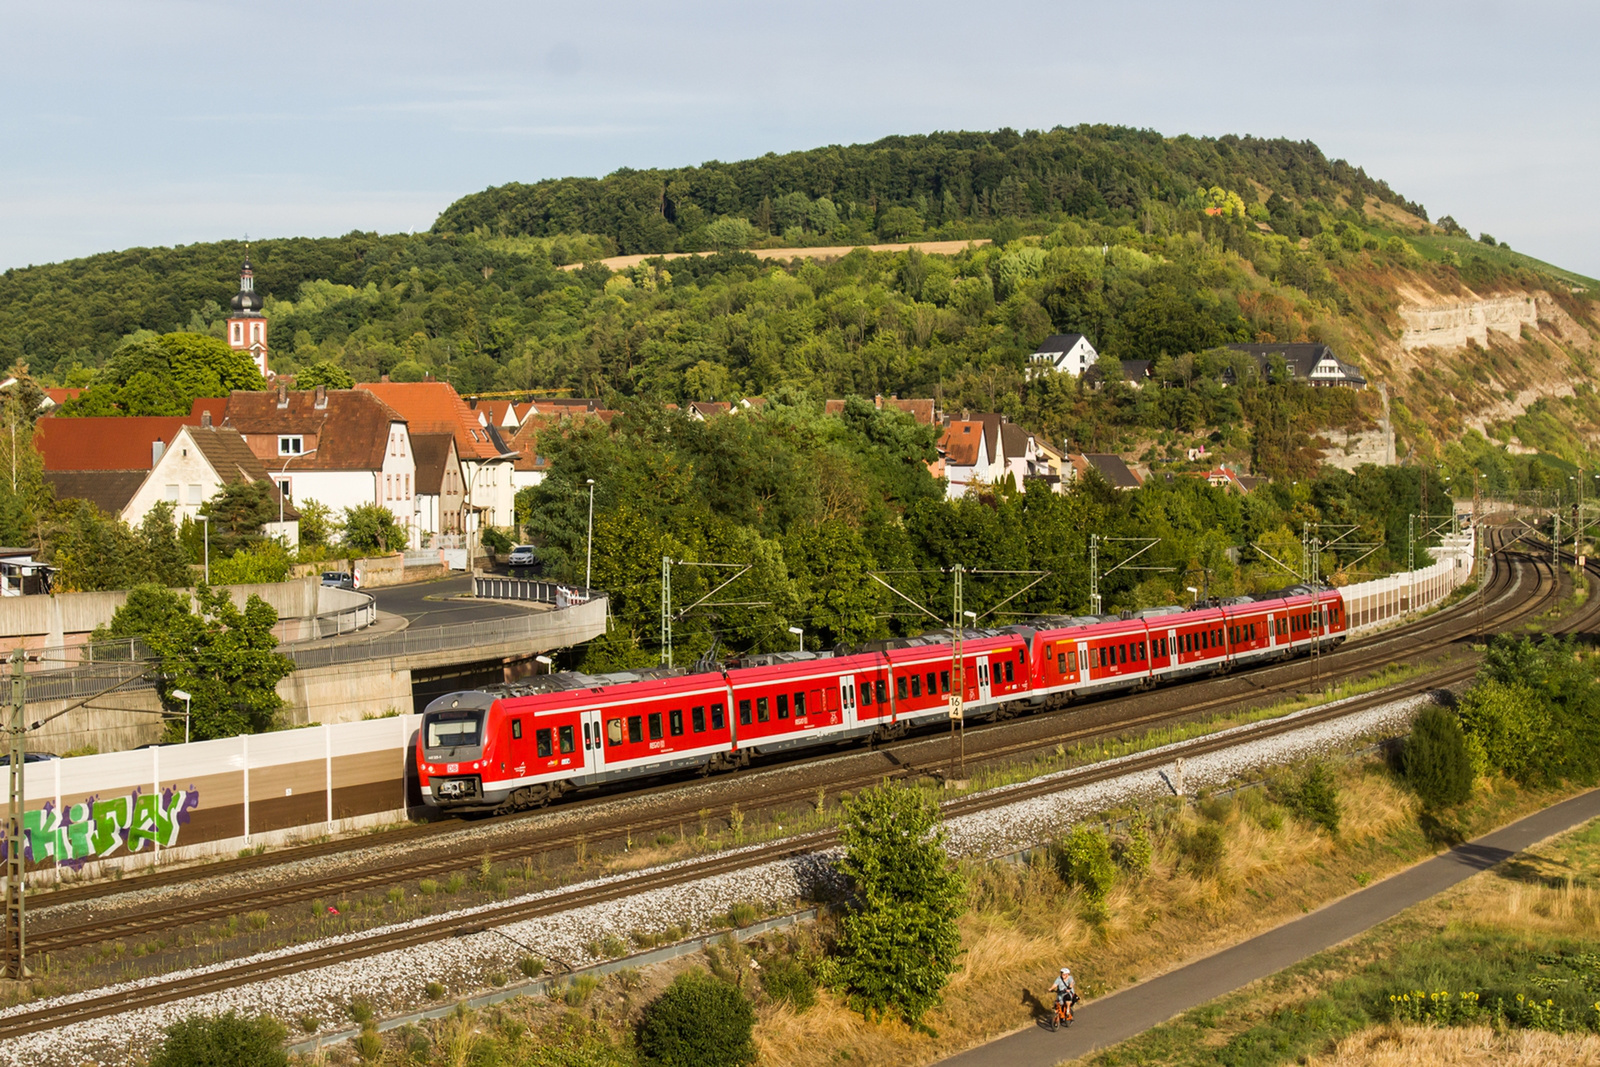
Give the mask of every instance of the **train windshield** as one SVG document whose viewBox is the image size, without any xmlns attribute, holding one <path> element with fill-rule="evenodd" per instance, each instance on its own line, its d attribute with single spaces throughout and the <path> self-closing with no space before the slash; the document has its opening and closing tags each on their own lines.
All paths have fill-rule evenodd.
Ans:
<svg viewBox="0 0 1600 1067">
<path fill-rule="evenodd" d="M 463 712 L 459 713 L 444 713 L 450 717 L 433 718 L 426 723 L 426 748 L 449 748 L 474 747 L 480 745 L 481 712 Z"/>
</svg>

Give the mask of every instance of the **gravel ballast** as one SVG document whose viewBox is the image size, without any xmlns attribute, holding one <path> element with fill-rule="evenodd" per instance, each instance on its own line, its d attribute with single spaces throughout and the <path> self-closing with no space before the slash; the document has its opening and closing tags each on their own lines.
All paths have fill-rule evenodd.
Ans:
<svg viewBox="0 0 1600 1067">
<path fill-rule="evenodd" d="M 159 1038 L 162 1027 L 189 1015 L 235 1010 L 248 1015 L 270 1012 L 294 1029 L 300 1018 L 316 1018 L 327 1031 L 347 1028 L 350 1001 L 365 998 L 380 1016 L 426 1006 L 425 983 L 438 980 L 454 991 L 482 989 L 517 973 L 517 960 L 531 954 L 578 969 L 600 961 L 591 948 L 607 936 L 625 938 L 633 931 L 655 934 L 673 927 L 687 931 L 704 930 L 740 903 L 777 911 L 810 894 L 831 877 L 831 853 L 816 853 L 704 878 L 694 882 L 538 918 L 168 1004 L 0 1042 L 0 1066 L 129 1062 Z M 1172 764 L 1162 772 L 1143 770 L 1079 786 L 1071 781 L 1089 768 L 1077 768 L 1042 777 L 1060 782 L 1059 791 L 946 822 L 949 847 L 955 856 L 992 857 L 1027 848 L 1111 807 L 1171 793 Z M 1367 737 L 1397 735 L 1432 697 L 1418 696 L 1185 760 L 1182 778 L 1186 792 L 1224 785 L 1255 769 L 1333 753 Z M 0 1010 L 3 1017 L 227 968 L 238 960 Z M 268 959 L 374 934 L 367 931 L 260 954 L 252 959 Z M 451 913 L 465 925 L 502 905 L 488 904 Z M 529 901 L 579 887 L 571 885 L 516 898 Z M 598 886 L 630 877 L 626 872 L 580 884 Z M 1127 756 L 1094 765 L 1097 772 L 1136 757 Z M 1286 723 L 1331 705 L 1282 717 Z M 1248 728 L 1237 727 L 1209 736 L 1222 737 Z"/>
</svg>

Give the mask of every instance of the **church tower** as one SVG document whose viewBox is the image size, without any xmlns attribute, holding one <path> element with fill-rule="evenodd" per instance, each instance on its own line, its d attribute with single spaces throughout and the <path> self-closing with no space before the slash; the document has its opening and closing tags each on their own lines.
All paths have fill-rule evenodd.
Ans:
<svg viewBox="0 0 1600 1067">
<path fill-rule="evenodd" d="M 249 352 L 263 378 L 269 377 L 268 364 L 268 323 L 262 314 L 263 300 L 254 289 L 252 268 L 247 255 L 241 270 L 239 292 L 232 297 L 231 314 L 227 322 L 227 340 L 232 349 Z"/>
</svg>

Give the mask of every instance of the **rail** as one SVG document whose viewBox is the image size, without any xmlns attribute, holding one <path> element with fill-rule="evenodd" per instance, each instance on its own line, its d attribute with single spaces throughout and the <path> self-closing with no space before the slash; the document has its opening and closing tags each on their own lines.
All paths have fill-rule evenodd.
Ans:
<svg viewBox="0 0 1600 1067">
<path fill-rule="evenodd" d="M 554 604 L 560 607 L 587 603 L 596 595 L 595 591 L 567 583 L 485 576 L 476 576 L 474 580 L 474 595 L 480 598 Z"/>
</svg>

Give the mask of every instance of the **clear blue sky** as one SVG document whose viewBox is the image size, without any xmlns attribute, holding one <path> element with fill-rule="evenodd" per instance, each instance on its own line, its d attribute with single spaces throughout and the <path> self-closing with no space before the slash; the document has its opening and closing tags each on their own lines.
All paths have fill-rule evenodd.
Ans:
<svg viewBox="0 0 1600 1067">
<path fill-rule="evenodd" d="M 1600 277 L 1600 214 L 1593 177 L 1600 168 L 1600 4 L 1571 2 L 1342 3 L 990 2 L 747 4 L 428 2 L 0 2 L 0 269 L 118 248 L 239 237 L 424 229 L 459 195 L 508 181 L 727 159 L 939 129 L 1039 128 L 1099 121 L 1201 135 L 1245 133 L 1313 140 L 1428 207 L 1558 265 Z"/>
</svg>

